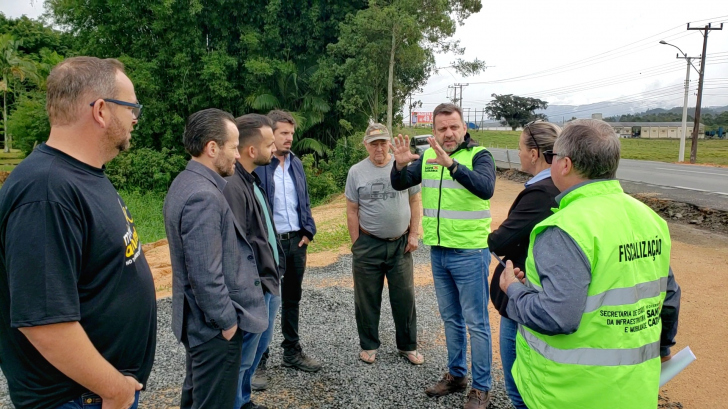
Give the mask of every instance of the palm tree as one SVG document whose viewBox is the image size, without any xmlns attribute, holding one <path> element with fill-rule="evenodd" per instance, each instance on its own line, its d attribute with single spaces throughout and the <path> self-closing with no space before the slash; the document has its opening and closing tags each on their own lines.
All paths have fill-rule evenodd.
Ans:
<svg viewBox="0 0 728 409">
<path fill-rule="evenodd" d="M 2 76 L 2 81 L 0 81 L 0 89 L 3 94 L 3 115 L 4 151 L 9 153 L 12 143 L 12 139 L 8 132 L 7 93 L 13 90 L 10 83 L 11 79 L 17 79 L 22 83 L 26 78 L 35 80 L 38 78 L 35 64 L 31 61 L 23 57 L 18 53 L 18 49 L 22 44 L 22 40 L 16 40 L 11 34 L 4 34 L 0 36 L 0 73 Z"/>
<path fill-rule="evenodd" d="M 324 121 L 324 115 L 330 111 L 330 106 L 326 101 L 316 94 L 310 85 L 310 78 L 316 72 L 316 66 L 302 70 L 301 75 L 297 72 L 281 73 L 275 78 L 273 86 L 268 89 L 264 89 L 255 94 L 248 97 L 245 102 L 251 108 L 258 111 L 266 111 L 272 109 L 287 109 L 297 122 L 296 136 L 300 136 L 307 130 Z M 314 152 L 321 157 L 328 151 L 325 142 L 312 138 L 296 138 L 294 148 L 298 151 Z"/>
</svg>

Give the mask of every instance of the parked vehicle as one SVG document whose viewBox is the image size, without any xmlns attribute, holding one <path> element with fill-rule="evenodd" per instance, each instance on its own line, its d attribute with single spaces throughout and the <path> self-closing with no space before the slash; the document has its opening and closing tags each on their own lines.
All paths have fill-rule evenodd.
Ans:
<svg viewBox="0 0 728 409">
<path fill-rule="evenodd" d="M 422 155 L 426 149 L 430 147 L 427 139 L 433 135 L 419 135 L 411 138 L 410 141 L 410 148 L 411 152 L 420 155 Z"/>
</svg>

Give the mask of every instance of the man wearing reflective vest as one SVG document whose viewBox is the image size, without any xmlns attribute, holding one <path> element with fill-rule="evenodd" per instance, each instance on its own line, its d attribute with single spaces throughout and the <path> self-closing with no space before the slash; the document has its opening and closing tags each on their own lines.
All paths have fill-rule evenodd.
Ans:
<svg viewBox="0 0 728 409">
<path fill-rule="evenodd" d="M 574 120 L 566 126 L 554 145 L 554 150 L 543 152 L 551 167 L 552 180 L 562 193 L 556 198 L 559 205 L 554 214 L 536 226 L 531 234 L 524 284 L 518 281 L 524 275 L 509 262 L 499 284 L 509 297 L 507 311 L 509 316 L 520 324 L 516 342 L 516 360 L 512 373 L 526 405 L 532 409 L 558 408 L 562 409 L 603 408 L 654 409 L 657 405 L 661 361 L 669 359 L 677 329 L 681 293 L 669 265 L 671 244 L 667 223 L 647 206 L 624 193 L 615 177 L 620 157 L 620 141 L 610 125 L 600 120 Z"/>
<path fill-rule="evenodd" d="M 400 135 L 395 140 L 395 163 L 391 175 L 392 187 L 397 190 L 403 190 L 422 182 L 422 190 L 424 243 L 430 246 L 433 276 L 440 314 L 444 322 L 448 357 L 448 371 L 439 382 L 425 390 L 427 395 L 437 397 L 465 390 L 468 382 L 466 357 L 467 347 L 466 324 L 471 340 L 472 388 L 468 395 L 465 409 L 486 408 L 490 399 L 491 379 L 491 334 L 487 307 L 488 301 L 488 279 L 490 255 L 487 242 L 491 221 L 489 200 L 493 194 L 496 176 L 492 155 L 469 137 L 459 106 L 448 103 L 438 105 L 433 112 L 433 137 L 428 139 L 430 145 L 421 158 L 409 151 L 409 138 Z"/>
</svg>

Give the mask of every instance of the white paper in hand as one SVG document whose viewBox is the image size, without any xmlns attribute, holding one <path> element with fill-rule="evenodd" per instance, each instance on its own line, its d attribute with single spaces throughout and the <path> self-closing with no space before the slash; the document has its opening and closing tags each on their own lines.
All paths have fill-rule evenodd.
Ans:
<svg viewBox="0 0 728 409">
<path fill-rule="evenodd" d="M 689 346 L 674 355 L 671 359 L 661 364 L 660 387 L 664 385 L 696 359 Z"/>
</svg>

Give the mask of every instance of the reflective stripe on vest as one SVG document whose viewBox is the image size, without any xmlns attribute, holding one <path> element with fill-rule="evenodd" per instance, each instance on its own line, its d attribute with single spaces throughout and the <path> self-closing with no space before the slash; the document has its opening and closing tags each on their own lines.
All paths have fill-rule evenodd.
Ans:
<svg viewBox="0 0 728 409">
<path fill-rule="evenodd" d="M 422 193 L 424 243 L 431 246 L 440 246 L 449 248 L 468 249 L 488 248 L 487 239 L 490 232 L 491 215 L 489 201 L 480 199 L 451 177 L 449 171 L 441 165 L 426 162 L 436 157 L 434 150 L 430 148 L 422 156 Z M 453 152 L 451 157 L 458 162 L 460 167 L 472 170 L 472 163 L 475 155 L 487 149 L 477 146 Z"/>
<path fill-rule="evenodd" d="M 591 276 L 578 328 L 571 334 L 547 335 L 525 326 L 519 327 L 516 343 L 516 360 L 512 372 L 524 402 L 530 409 L 613 409 L 655 409 L 659 390 L 661 321 L 660 314 L 667 287 L 671 245 L 670 237 L 666 222 L 644 204 L 625 194 L 616 180 L 591 182 L 568 192 L 561 200 L 554 214 L 535 226 L 531 233 L 526 269 L 526 286 L 537 291 L 543 291 L 537 266 L 534 260 L 533 248 L 538 236 L 549 228 L 559 228 L 571 238 L 587 259 Z"/>
<path fill-rule="evenodd" d="M 491 218 L 490 210 L 474 211 L 466 211 L 444 210 L 440 210 L 439 213 L 440 217 L 449 219 L 462 220 L 476 220 L 488 218 Z M 433 218 L 438 216 L 438 210 L 434 209 L 423 209 L 423 216 L 429 217 L 433 217 Z"/>
<path fill-rule="evenodd" d="M 660 349 L 660 340 L 640 347 L 627 349 L 603 349 L 593 348 L 559 349 L 551 346 L 543 340 L 541 340 L 519 325 L 519 332 L 524 338 L 530 347 L 546 358 L 557 363 L 580 365 L 612 366 L 629 365 L 636 365 L 655 358 L 659 357 Z"/>
</svg>

